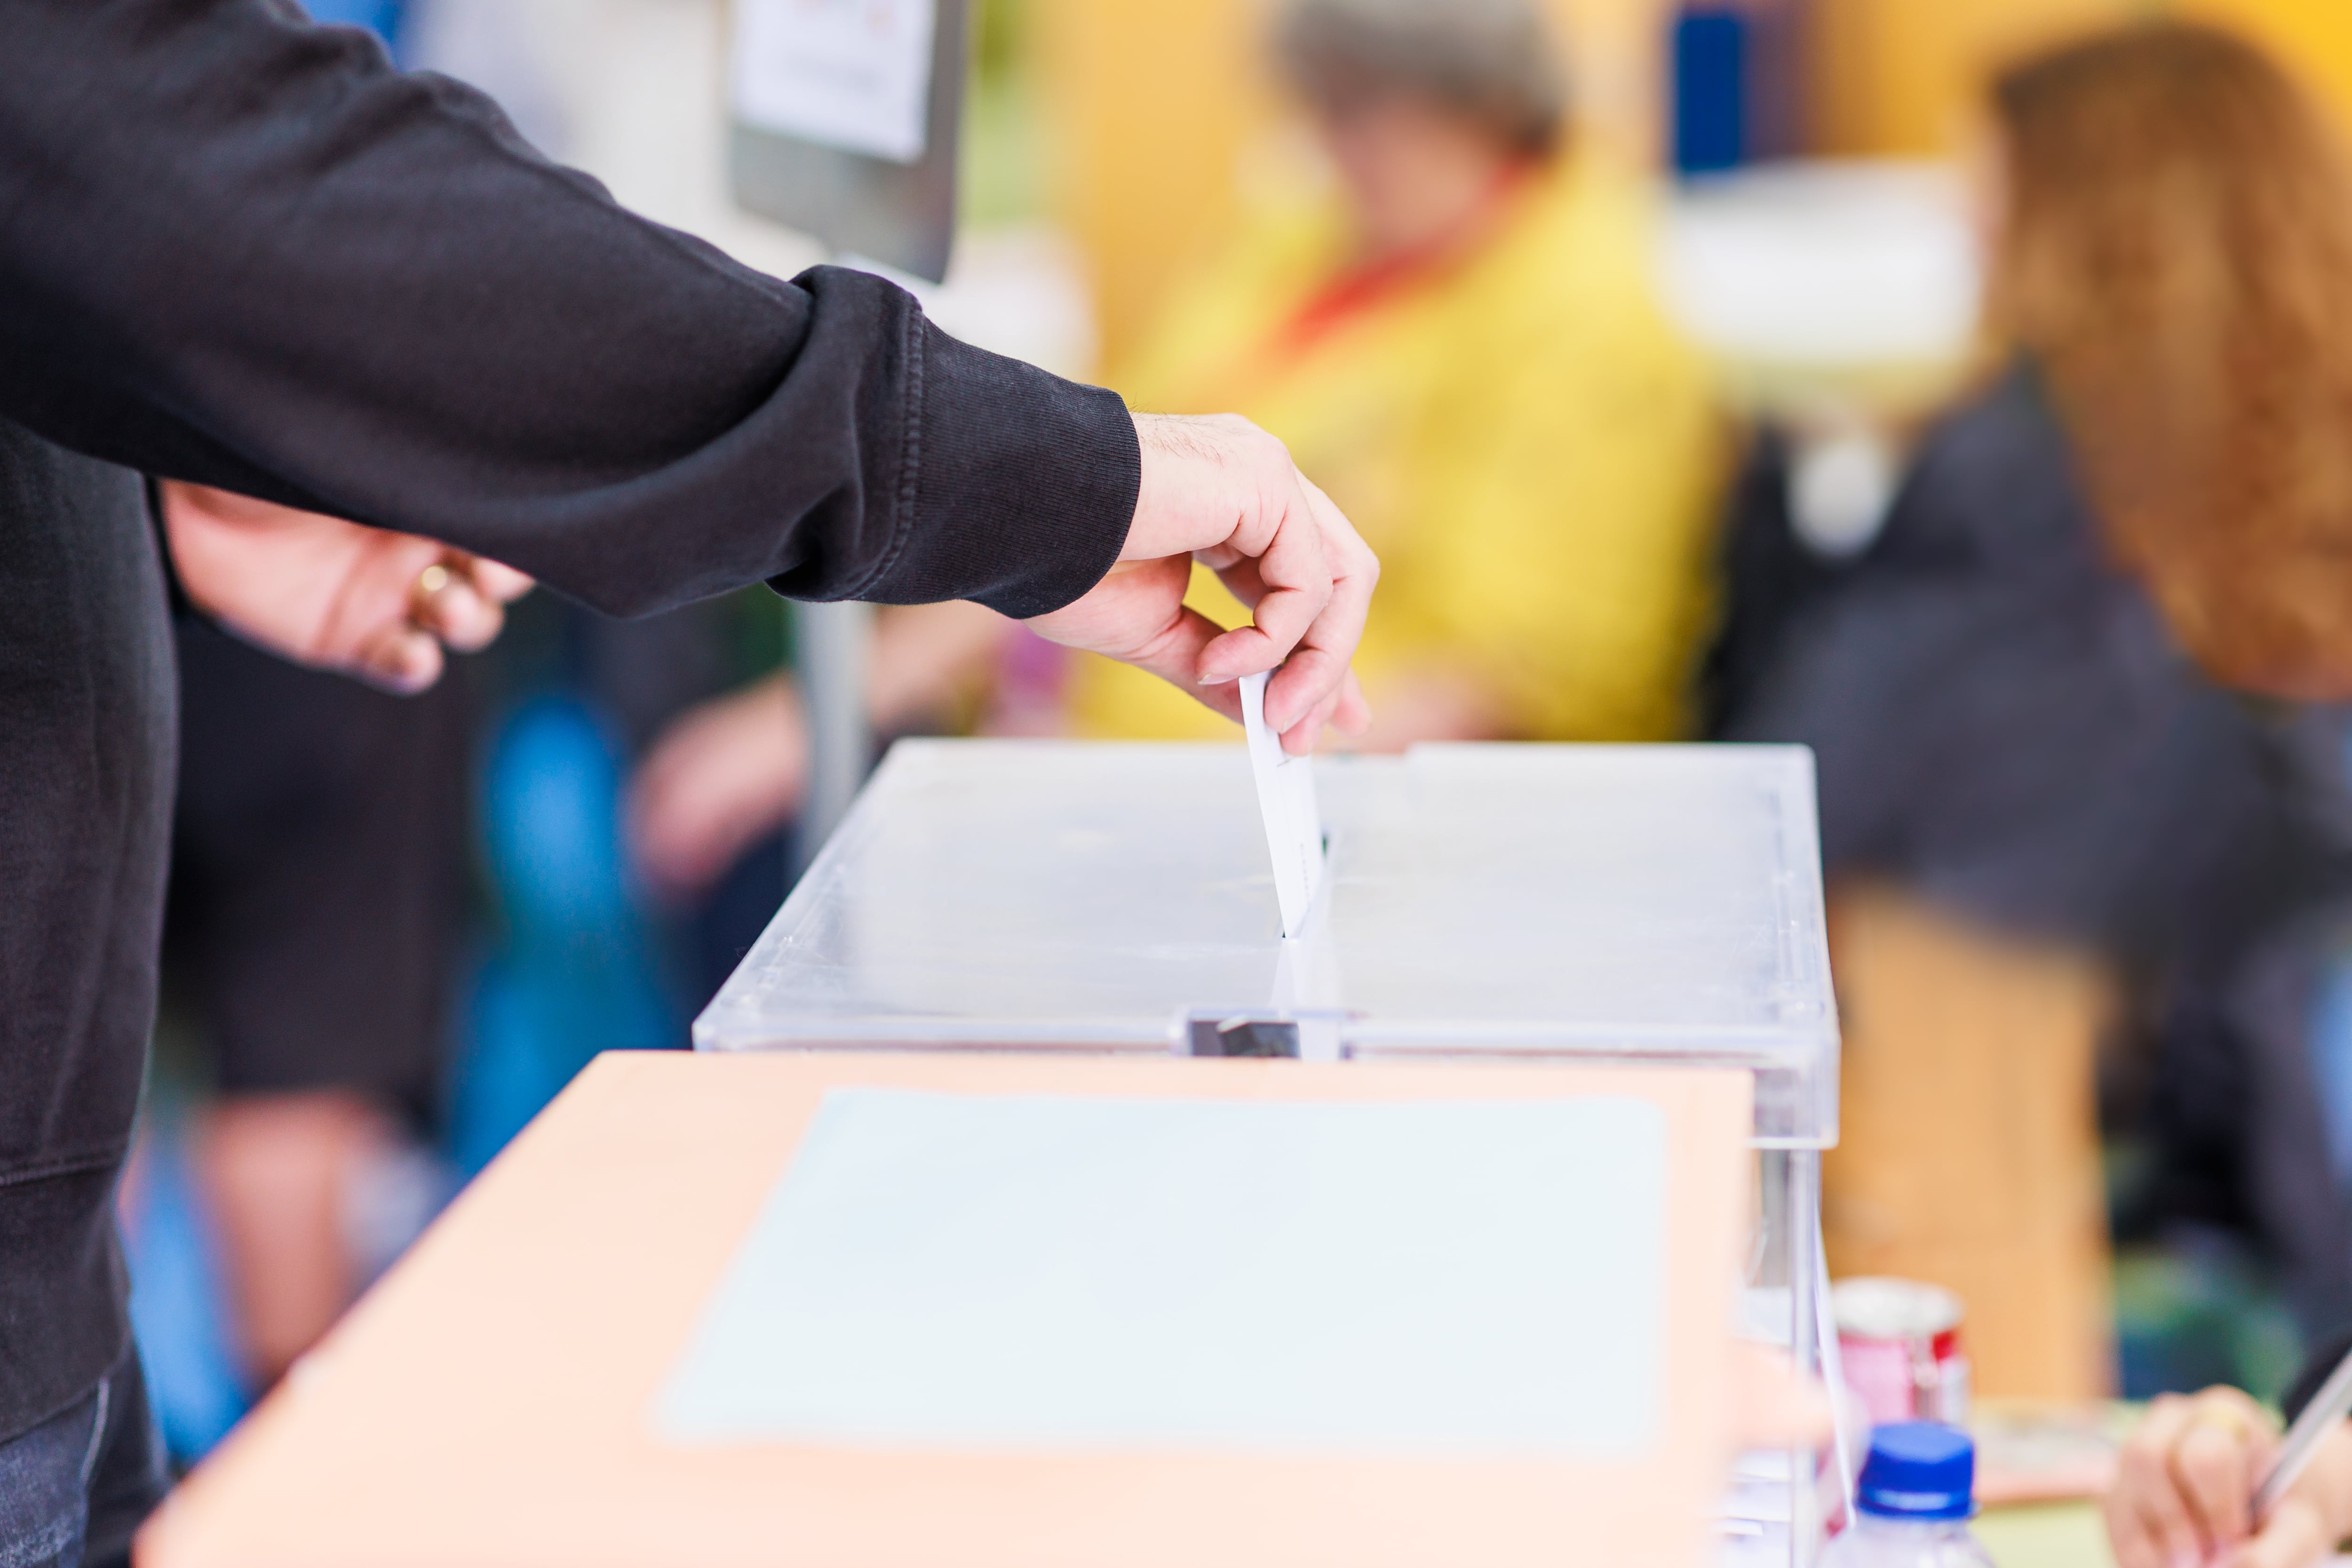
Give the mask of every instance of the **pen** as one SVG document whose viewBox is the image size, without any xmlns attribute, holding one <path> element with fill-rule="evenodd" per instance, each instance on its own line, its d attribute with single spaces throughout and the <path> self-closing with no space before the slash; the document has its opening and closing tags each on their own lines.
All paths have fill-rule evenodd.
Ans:
<svg viewBox="0 0 2352 1568">
<path fill-rule="evenodd" d="M 2284 1434 L 2276 1461 L 2257 1489 L 2253 1503 L 2253 1515 L 2257 1527 L 2266 1521 L 2279 1500 L 2312 1461 L 2322 1439 L 2335 1424 L 2352 1412 L 2352 1352 L 2347 1352 Z"/>
</svg>

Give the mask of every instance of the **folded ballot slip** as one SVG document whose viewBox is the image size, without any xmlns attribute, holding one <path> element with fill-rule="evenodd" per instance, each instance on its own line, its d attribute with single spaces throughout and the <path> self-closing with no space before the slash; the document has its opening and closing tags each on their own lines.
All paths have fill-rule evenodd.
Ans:
<svg viewBox="0 0 2352 1568">
<path fill-rule="evenodd" d="M 1284 938 L 1301 935 L 1307 913 L 1325 868 L 1325 839 L 1315 789 L 1311 757 L 1293 757 L 1283 749 L 1279 735 L 1266 724 L 1264 709 L 1268 673 L 1243 677 L 1240 682 L 1245 732 L 1257 796 L 1272 860 Z"/>
</svg>

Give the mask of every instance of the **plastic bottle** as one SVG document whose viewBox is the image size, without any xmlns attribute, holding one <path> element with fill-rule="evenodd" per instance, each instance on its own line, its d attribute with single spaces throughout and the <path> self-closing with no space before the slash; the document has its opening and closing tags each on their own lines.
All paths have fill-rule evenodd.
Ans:
<svg viewBox="0 0 2352 1568">
<path fill-rule="evenodd" d="M 1992 1560 L 1967 1527 L 1973 1511 L 1974 1445 L 1965 1432 L 1936 1422 L 1908 1422 L 1881 1426 L 1873 1431 L 1867 1459 L 1856 1485 L 1856 1517 L 1823 1555 L 1822 1568 L 1992 1568 Z"/>
</svg>

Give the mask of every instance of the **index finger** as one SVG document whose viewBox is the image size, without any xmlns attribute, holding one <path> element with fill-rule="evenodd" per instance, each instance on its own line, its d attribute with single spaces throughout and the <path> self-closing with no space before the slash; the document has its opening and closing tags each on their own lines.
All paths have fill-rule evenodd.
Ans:
<svg viewBox="0 0 2352 1568">
<path fill-rule="evenodd" d="M 2137 1510 L 2119 1489 L 2112 1489 L 2101 1500 L 2101 1510 L 2106 1527 L 2110 1552 L 2118 1568 L 2165 1568 L 2160 1549 L 2149 1535 Z"/>
<path fill-rule="evenodd" d="M 1332 573 L 1329 598 L 1300 639 L 1299 648 L 1269 684 L 1266 700 L 1267 722 L 1278 729 L 1291 730 L 1340 690 L 1363 633 L 1379 570 L 1377 560 L 1334 503 L 1303 474 L 1298 479 L 1325 541 Z M 1311 747 L 1310 734 L 1301 743 Z"/>
<path fill-rule="evenodd" d="M 1252 625 L 1235 628 L 1216 640 L 1202 656 L 1202 680 L 1217 683 L 1273 667 L 1290 656 L 1325 612 L 1334 591 L 1335 574 L 1325 548 L 1324 531 L 1300 479 L 1265 550 L 1244 574 L 1238 562 L 1220 575 L 1239 575 L 1256 587 Z"/>
</svg>

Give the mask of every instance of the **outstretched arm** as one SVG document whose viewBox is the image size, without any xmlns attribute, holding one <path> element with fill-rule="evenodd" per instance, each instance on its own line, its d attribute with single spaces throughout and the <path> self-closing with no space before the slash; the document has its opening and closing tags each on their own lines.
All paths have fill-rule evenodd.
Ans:
<svg viewBox="0 0 2352 1568">
<path fill-rule="evenodd" d="M 442 78 L 398 73 L 363 34 L 291 22 L 265 0 L 16 0 L 0 12 L 0 144 L 10 148 L 11 188 L 0 205 L 0 413 L 66 446 L 147 470 L 449 543 L 615 613 L 653 610 L 761 579 L 794 596 L 912 603 L 966 597 L 1016 617 L 1062 612 L 1143 551 L 1213 552 L 1229 573 L 1264 564 L 1262 631 L 1222 643 L 1124 617 L 1158 612 L 1157 596 L 1120 593 L 1049 633 L 1106 646 L 1182 680 L 1259 669 L 1304 647 L 1276 704 L 1297 728 L 1338 707 L 1356 593 L 1329 560 L 1339 533 L 1255 440 L 1191 443 L 1150 487 L 1137 426 L 1117 398 L 947 338 L 903 292 L 868 275 L 822 268 L 783 283 L 620 209 L 593 181 L 536 155 L 481 96 Z"/>
</svg>

